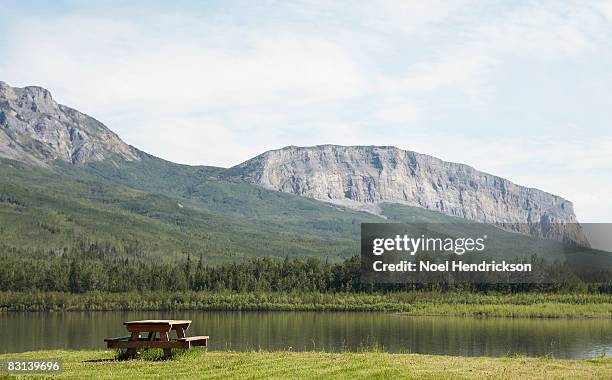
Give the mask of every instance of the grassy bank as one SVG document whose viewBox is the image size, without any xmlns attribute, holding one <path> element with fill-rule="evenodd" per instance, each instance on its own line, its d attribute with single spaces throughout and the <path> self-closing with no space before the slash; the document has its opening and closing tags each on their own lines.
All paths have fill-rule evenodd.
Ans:
<svg viewBox="0 0 612 380">
<path fill-rule="evenodd" d="M 241 293 L 205 292 L 87 293 L 77 294 L 54 292 L 0 292 L 0 311 L 85 311 L 108 310 L 272 310 L 303 311 L 376 311 L 401 312 L 411 315 L 431 315 L 499 317 L 570 318 L 612 318 L 612 294 L 567 294 L 545 293 L 489 294 L 462 292 L 405 292 L 383 293 L 301 293 L 263 292 Z"/>
<path fill-rule="evenodd" d="M 115 361 L 113 352 L 90 351 L 42 351 L 17 354 L 0 355 L 0 360 L 58 359 L 63 361 L 63 372 L 57 377 L 78 379 L 91 378 L 108 378 L 135 379 L 156 377 L 167 378 L 247 378 L 251 379 L 286 378 L 333 378 L 337 379 L 374 378 L 404 378 L 408 379 L 447 378 L 562 379 L 608 379 L 612 377 L 612 359 L 574 360 L 563 360 L 544 358 L 510 357 L 502 358 L 476 358 L 406 354 L 368 353 L 275 352 L 216 352 L 192 351 L 175 359 L 164 361 L 133 360 L 125 361 Z"/>
</svg>

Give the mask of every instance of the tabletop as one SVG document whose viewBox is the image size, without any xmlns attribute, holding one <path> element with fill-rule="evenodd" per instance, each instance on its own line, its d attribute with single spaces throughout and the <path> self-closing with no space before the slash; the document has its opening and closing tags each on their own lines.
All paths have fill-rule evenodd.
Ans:
<svg viewBox="0 0 612 380">
<path fill-rule="evenodd" d="M 150 324 L 167 324 L 171 325 L 186 324 L 190 324 L 193 322 L 190 320 L 139 320 L 137 321 L 130 321 L 124 322 L 124 325 L 143 324 L 141 325 Z"/>
<path fill-rule="evenodd" d="M 189 328 L 189 327 L 192 322 L 191 320 L 140 320 L 134 321 L 123 322 L 129 332 L 163 332 L 172 330 L 181 331 L 181 332 Z"/>
</svg>

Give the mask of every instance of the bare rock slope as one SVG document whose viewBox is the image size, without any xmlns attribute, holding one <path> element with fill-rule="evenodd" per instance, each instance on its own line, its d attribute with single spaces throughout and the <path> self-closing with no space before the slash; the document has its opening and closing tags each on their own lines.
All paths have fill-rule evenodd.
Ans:
<svg viewBox="0 0 612 380">
<path fill-rule="evenodd" d="M 129 161 L 139 159 L 134 150 L 100 122 L 69 107 L 56 103 L 47 89 L 36 87 L 14 88 L 0 81 L 0 156 L 43 166 L 54 160 L 60 160 L 76 164 L 83 164 L 94 161 L 100 161 L 112 154 L 118 154 Z"/>
<path fill-rule="evenodd" d="M 392 147 L 323 145 L 311 147 L 300 147 L 292 146 L 266 152 L 231 169 L 243 179 L 267 188 L 295 194 L 376 213 L 381 203 L 397 203 L 420 207 L 479 222 L 503 225 L 517 231 L 585 243 L 570 201 L 542 191 L 517 185 L 505 179 L 479 171 L 467 165 L 443 161 L 434 157 Z M 563 232 L 552 226 L 564 223 Z"/>
</svg>

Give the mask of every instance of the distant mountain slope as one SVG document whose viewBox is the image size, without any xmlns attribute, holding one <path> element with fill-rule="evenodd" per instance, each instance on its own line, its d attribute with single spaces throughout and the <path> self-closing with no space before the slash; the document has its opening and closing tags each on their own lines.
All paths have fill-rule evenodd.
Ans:
<svg viewBox="0 0 612 380">
<path fill-rule="evenodd" d="M 143 154 L 140 160 L 128 161 L 121 158 L 110 159 L 86 168 L 67 164 L 56 166 L 52 170 L 0 158 L 0 232 L 3 237 L 0 247 L 0 255 L 43 257 L 68 253 L 148 260 L 171 260 L 202 255 L 209 264 L 258 256 L 301 257 L 313 256 L 336 261 L 358 254 L 360 223 L 381 221 L 378 217 L 305 198 L 268 190 L 247 183 L 219 180 L 210 174 L 219 169 L 177 165 Z"/>
<path fill-rule="evenodd" d="M 231 169 L 175 164 L 144 153 L 126 144 L 100 122 L 54 101 L 48 91 L 39 87 L 13 88 L 0 81 L 0 158 L 0 187 L 0 254 L 9 252 L 18 255 L 60 254 L 73 251 L 90 254 L 103 253 L 119 257 L 172 258 L 190 255 L 203 255 L 213 263 L 253 256 L 314 256 L 340 260 L 358 253 L 360 224 L 364 222 L 401 221 L 421 221 L 456 222 L 458 217 L 491 223 L 539 223 L 576 222 L 570 201 L 533 189 L 526 189 L 501 178 L 486 174 L 464 165 L 448 163 L 434 158 L 389 147 L 350 147 L 326 146 L 307 148 L 290 147 L 266 153 Z M 581 242 L 580 231 L 562 231 L 563 235 Z M 410 207 L 388 206 L 392 203 L 402 203 Z"/>
<path fill-rule="evenodd" d="M 103 160 L 111 154 L 118 154 L 127 160 L 138 159 L 132 148 L 120 140 L 118 136 L 96 120 L 71 108 L 56 103 L 48 90 L 38 87 L 14 88 L 0 81 L 0 156 L 43 166 L 54 159 L 79 164 Z"/>
<path fill-rule="evenodd" d="M 90 258 L 126 259 L 145 261 L 183 260 L 189 255 L 194 259 L 202 256 L 207 264 L 241 260 L 251 257 L 316 257 L 334 262 L 359 254 L 359 225 L 364 222 L 384 222 L 380 217 L 285 193 L 267 190 L 247 183 L 223 180 L 216 177 L 219 168 L 179 166 L 141 153 L 140 160 L 111 159 L 84 167 L 65 165 L 50 170 L 0 158 L 0 232 L 3 237 L 0 247 L 0 257 L 24 257 L 42 258 L 67 254 Z M 476 225 L 463 219 L 415 207 L 382 203 L 381 208 L 388 222 L 452 223 L 457 233 L 471 236 L 486 233 L 496 241 L 505 240 L 516 242 L 516 238 L 494 227 L 483 224 Z M 524 245 L 516 254 L 539 253 L 546 257 L 549 250 L 553 255 L 564 251 L 559 243 L 525 236 Z M 593 251 L 577 251 L 576 262 L 584 262 L 587 254 L 590 262 L 610 266 L 611 255 L 599 255 Z M 172 174 L 166 180 L 163 173 Z"/>
<path fill-rule="evenodd" d="M 370 212 L 379 213 L 381 203 L 398 203 L 438 211 L 446 214 L 484 223 L 514 224 L 516 230 L 527 233 L 531 224 L 577 223 L 572 203 L 560 197 L 535 189 L 519 186 L 505 179 L 478 171 L 467 165 L 448 162 L 429 156 L 392 147 L 323 145 L 311 147 L 300 147 L 292 146 L 266 152 L 229 170 L 233 175 L 266 188 L 291 193 Z M 571 240 L 587 244 L 579 229 L 569 229 L 555 232 L 545 237 Z"/>
</svg>

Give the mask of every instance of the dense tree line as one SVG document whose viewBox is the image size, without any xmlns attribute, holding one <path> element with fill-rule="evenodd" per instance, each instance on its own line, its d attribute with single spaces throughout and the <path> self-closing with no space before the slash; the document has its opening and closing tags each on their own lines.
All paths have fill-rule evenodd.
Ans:
<svg viewBox="0 0 612 380">
<path fill-rule="evenodd" d="M 183 290 L 240 291 L 289 291 L 293 290 L 312 291 L 349 291 L 357 288 L 359 281 L 359 261 L 353 258 L 342 264 L 328 264 L 314 258 L 307 259 L 283 260 L 267 258 L 251 259 L 242 263 L 230 263 L 214 266 L 206 265 L 202 259 L 193 260 L 189 257 L 185 262 L 176 264 L 132 262 L 128 259 L 99 260 L 95 259 L 61 258 L 42 260 L 38 259 L 4 259 L 0 271 L 0 290 L 24 291 L 28 290 L 55 291 L 64 291 L 78 293 L 96 290 L 110 292 L 157 290 L 179 291 Z"/>
<path fill-rule="evenodd" d="M 355 257 L 340 263 L 327 263 L 315 258 L 291 259 L 254 258 L 244 262 L 234 262 L 213 266 L 207 265 L 202 257 L 195 260 L 189 257 L 184 262 L 170 263 L 150 263 L 124 258 L 106 259 L 74 257 L 49 257 L 45 259 L 5 258 L 0 269 L 0 291 L 27 291 L 31 290 L 79 293 L 92 291 L 113 292 L 142 291 L 225 291 L 244 292 L 267 291 L 338 292 L 375 291 L 435 290 L 504 291 L 508 292 L 531 291 L 590 291 L 611 293 L 612 287 L 609 283 L 586 284 L 575 280 L 564 284 L 464 284 L 460 285 L 438 284 L 408 284 L 374 285 L 362 284 L 360 280 L 360 258 Z"/>
</svg>

